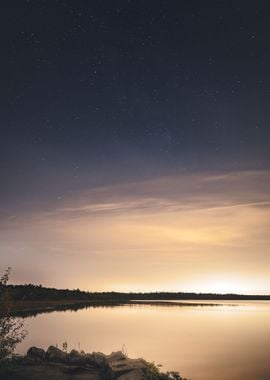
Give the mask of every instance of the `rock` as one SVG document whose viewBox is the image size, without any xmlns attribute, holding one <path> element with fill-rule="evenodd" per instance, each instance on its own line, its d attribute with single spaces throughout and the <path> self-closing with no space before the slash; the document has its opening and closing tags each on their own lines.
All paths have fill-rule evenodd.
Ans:
<svg viewBox="0 0 270 380">
<path fill-rule="evenodd" d="M 112 380 L 121 378 L 124 380 L 124 377 L 130 380 L 138 380 L 144 378 L 144 372 L 147 366 L 143 360 L 137 359 L 130 359 L 125 356 L 121 351 L 117 352 L 114 352 L 106 358 L 107 370 L 108 375 Z"/>
<path fill-rule="evenodd" d="M 69 354 L 68 353 L 69 359 L 74 359 L 83 357 L 82 356 L 82 354 L 78 351 L 74 349 L 72 350 L 71 350 Z"/>
<path fill-rule="evenodd" d="M 58 362 L 62 363 L 66 362 L 68 358 L 68 354 L 62 351 L 56 347 L 52 346 L 50 346 L 47 351 L 46 354 L 46 359 L 53 362 Z"/>
<path fill-rule="evenodd" d="M 72 349 L 69 354 L 70 357 L 80 357 L 81 355 L 82 354 L 78 351 L 74 349 Z"/>
<path fill-rule="evenodd" d="M 95 364 L 99 367 L 103 367 L 106 366 L 106 355 L 102 353 L 98 352 L 93 352 L 92 356 Z"/>
<path fill-rule="evenodd" d="M 68 364 L 72 365 L 83 366 L 92 366 L 96 364 L 94 359 L 93 356 L 94 355 L 89 354 L 81 353 L 75 350 L 72 350 L 68 355 Z"/>
<path fill-rule="evenodd" d="M 45 350 L 44 350 L 40 348 L 34 347 L 30 347 L 28 351 L 27 352 L 27 357 L 36 360 L 44 360 L 46 355 Z"/>
<path fill-rule="evenodd" d="M 46 352 L 42 349 L 35 347 L 31 347 L 28 351 L 26 357 L 22 357 L 16 361 L 18 370 L 19 377 L 4 378 L 8 380 L 46 380 L 50 379 L 65 380 L 100 380 L 104 379 L 111 380 L 144 380 L 151 377 L 157 380 L 169 380 L 168 376 L 158 373 L 158 371 L 153 372 L 154 376 L 150 372 L 150 376 L 146 376 L 149 372 L 149 364 L 142 359 L 130 359 L 124 355 L 121 351 L 113 352 L 109 355 L 98 352 L 91 354 L 87 354 L 73 350 L 68 354 L 54 346 L 50 346 Z"/>
<path fill-rule="evenodd" d="M 127 356 L 122 353 L 122 351 L 118 351 L 116 352 L 112 352 L 107 358 L 108 361 L 116 361 L 127 360 Z"/>
<path fill-rule="evenodd" d="M 29 364 L 22 362 L 9 369 L 8 368 L 5 372 L 1 372 L 2 368 L 1 367 L 0 374 L 0 379 L 3 380 L 104 380 L 97 369 L 86 370 L 82 368 L 76 367 L 62 363 L 55 363 L 44 360 L 46 361 L 34 362 L 33 360 L 31 364 Z"/>
<path fill-rule="evenodd" d="M 84 354 L 83 357 L 83 361 L 84 365 L 88 365 L 92 366 L 96 364 L 94 358 L 92 354 Z"/>
<path fill-rule="evenodd" d="M 146 378 L 144 373 L 143 370 L 139 369 L 137 369 L 123 374 L 118 377 L 117 380 L 142 380 Z"/>
<path fill-rule="evenodd" d="M 83 356 L 85 355 L 80 354 L 78 351 L 73 349 L 68 355 L 68 363 L 74 365 L 83 365 Z"/>
</svg>

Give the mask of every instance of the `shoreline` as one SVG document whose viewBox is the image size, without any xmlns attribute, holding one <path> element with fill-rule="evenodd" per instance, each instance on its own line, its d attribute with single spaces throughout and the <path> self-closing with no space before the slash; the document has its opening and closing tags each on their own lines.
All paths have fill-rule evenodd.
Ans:
<svg viewBox="0 0 270 380">
<path fill-rule="evenodd" d="M 156 306 L 183 307 L 205 307 L 224 306 L 224 303 L 206 302 L 197 302 L 193 300 L 171 300 L 173 301 L 165 300 L 131 300 L 125 301 L 116 299 L 108 301 L 100 300 L 95 300 L 87 301 L 77 299 L 79 300 L 58 300 L 30 301 L 16 301 L 11 304 L 11 315 L 24 317 L 34 315 L 41 313 L 48 313 L 56 311 L 74 310 L 78 310 L 91 307 L 104 307 L 127 306 L 143 305 Z M 231 306 L 236 306 L 232 304 Z"/>
</svg>

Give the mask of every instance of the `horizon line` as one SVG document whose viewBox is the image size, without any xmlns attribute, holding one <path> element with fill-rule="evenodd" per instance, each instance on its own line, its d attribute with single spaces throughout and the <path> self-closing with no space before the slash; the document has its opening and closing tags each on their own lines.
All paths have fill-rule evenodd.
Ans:
<svg viewBox="0 0 270 380">
<path fill-rule="evenodd" d="M 196 295 L 204 295 L 231 296 L 263 297 L 270 297 L 270 291 L 267 293 L 243 293 L 221 292 L 217 293 L 210 291 L 212 292 L 182 291 L 170 291 L 162 290 L 140 291 L 130 291 L 108 290 L 84 290 L 77 288 L 72 289 L 68 288 L 58 288 L 54 287 L 46 286 L 39 284 L 27 283 L 29 284 L 9 284 L 6 286 L 29 286 L 40 287 L 46 289 L 50 289 L 62 291 L 69 291 L 74 292 L 78 291 L 82 293 L 106 293 L 127 294 L 125 295 L 132 294 L 140 294 L 144 295 L 151 294 L 173 294 L 175 295 L 180 294 L 187 295 L 191 294 Z"/>
</svg>

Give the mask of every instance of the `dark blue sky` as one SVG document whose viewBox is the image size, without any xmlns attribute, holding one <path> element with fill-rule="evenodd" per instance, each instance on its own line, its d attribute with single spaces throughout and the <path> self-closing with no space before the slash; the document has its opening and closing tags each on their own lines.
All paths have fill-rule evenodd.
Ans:
<svg viewBox="0 0 270 380">
<path fill-rule="evenodd" d="M 63 197 L 70 192 L 102 184 L 110 184 L 186 172 L 269 169 L 270 160 L 269 133 L 270 112 L 269 107 L 270 28 L 269 23 L 270 1 L 143 1 L 138 0 L 106 1 L 40 1 L 9 0 L 1 2 L 0 22 L 1 34 L 1 116 L 0 162 L 1 184 L 0 192 L 2 209 L 33 200 L 45 202 Z"/>
</svg>

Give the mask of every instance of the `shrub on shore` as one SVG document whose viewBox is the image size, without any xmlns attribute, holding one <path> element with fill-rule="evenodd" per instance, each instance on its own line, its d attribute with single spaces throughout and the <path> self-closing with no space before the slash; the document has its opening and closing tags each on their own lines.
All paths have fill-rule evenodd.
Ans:
<svg viewBox="0 0 270 380">
<path fill-rule="evenodd" d="M 8 289 L 7 284 L 9 280 L 10 272 L 11 268 L 8 268 L 0 278 L 0 364 L 4 362 L 11 358 L 17 345 L 24 339 L 27 333 L 24 328 L 24 324 L 23 319 L 12 316 L 12 300 Z"/>
<path fill-rule="evenodd" d="M 144 380 L 188 380 L 183 378 L 182 378 L 179 373 L 180 372 L 172 371 L 164 373 L 160 371 L 158 367 L 153 363 L 148 362 L 144 361 L 146 365 L 146 368 L 144 372 Z"/>
</svg>

